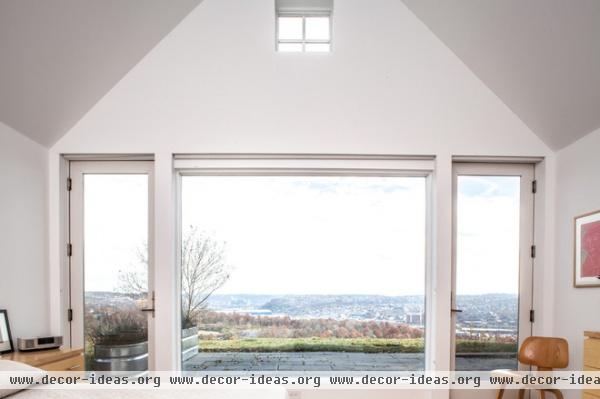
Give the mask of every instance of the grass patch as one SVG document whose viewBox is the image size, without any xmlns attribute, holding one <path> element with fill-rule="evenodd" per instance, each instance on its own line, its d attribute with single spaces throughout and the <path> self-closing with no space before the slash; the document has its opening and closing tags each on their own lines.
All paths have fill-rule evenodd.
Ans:
<svg viewBox="0 0 600 399">
<path fill-rule="evenodd" d="M 210 352 L 317 352 L 321 351 L 334 352 L 392 353 L 422 353 L 424 349 L 424 343 L 422 339 L 393 339 L 359 338 L 338 339 L 334 338 L 250 338 L 246 339 L 214 340 L 201 340 L 199 346 L 201 351 Z M 485 353 L 516 352 L 516 344 L 508 343 L 498 343 L 458 340 L 457 353 Z"/>
<path fill-rule="evenodd" d="M 201 351 L 210 352 L 315 352 L 323 351 L 336 352 L 394 353 L 416 353 L 423 352 L 423 344 L 422 339 L 395 339 L 357 338 L 353 339 L 321 338 L 250 338 L 246 339 L 214 340 L 200 340 L 199 347 Z"/>
<path fill-rule="evenodd" d="M 461 340 L 457 340 L 457 353 L 517 353 L 517 343 L 507 343 L 487 342 L 481 341 Z"/>
</svg>

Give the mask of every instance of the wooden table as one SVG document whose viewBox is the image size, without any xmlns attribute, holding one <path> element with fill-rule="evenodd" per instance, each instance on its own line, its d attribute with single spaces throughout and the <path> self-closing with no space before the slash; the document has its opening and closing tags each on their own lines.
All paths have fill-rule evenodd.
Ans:
<svg viewBox="0 0 600 399">
<path fill-rule="evenodd" d="M 10 360 L 19 362 L 48 371 L 84 371 L 84 366 L 83 349 L 80 348 L 76 349 L 60 348 L 58 349 L 32 351 L 16 352 L 0 356 L 1 360 Z"/>
</svg>

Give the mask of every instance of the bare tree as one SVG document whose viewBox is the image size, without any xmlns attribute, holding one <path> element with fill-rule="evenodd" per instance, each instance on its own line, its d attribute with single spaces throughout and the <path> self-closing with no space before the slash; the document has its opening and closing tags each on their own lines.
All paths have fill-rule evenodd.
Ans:
<svg viewBox="0 0 600 399">
<path fill-rule="evenodd" d="M 182 312 L 182 327 L 187 328 L 194 326 L 198 321 L 201 312 L 206 306 L 207 299 L 230 278 L 230 268 L 225 261 L 225 245 L 216 241 L 212 238 L 205 234 L 199 233 L 195 227 L 191 226 L 182 239 L 181 266 Z M 135 297 L 143 296 L 147 291 L 148 268 L 147 249 L 147 244 L 144 249 L 139 250 L 139 264 L 131 265 L 127 271 L 119 271 L 119 284 L 118 291 Z"/>
<path fill-rule="evenodd" d="M 184 328 L 191 327 L 197 323 L 200 312 L 205 308 L 207 299 L 230 278 L 230 270 L 225 261 L 225 248 L 223 243 L 218 243 L 210 237 L 200 233 L 193 226 L 189 230 L 182 241 L 181 265 L 182 277 L 182 323 Z"/>
<path fill-rule="evenodd" d="M 129 266 L 127 271 L 119 270 L 119 276 L 118 274 L 119 284 L 116 291 L 138 298 L 147 294 L 148 290 L 148 246 L 145 242 L 137 251 L 138 262 Z"/>
</svg>

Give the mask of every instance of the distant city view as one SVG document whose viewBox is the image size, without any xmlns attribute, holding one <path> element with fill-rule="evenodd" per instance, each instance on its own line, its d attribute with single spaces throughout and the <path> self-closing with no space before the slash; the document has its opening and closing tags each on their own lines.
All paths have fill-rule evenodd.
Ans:
<svg viewBox="0 0 600 399">
<path fill-rule="evenodd" d="M 350 295 L 291 295 L 287 296 L 273 295 L 223 295 L 215 294 L 209 298 L 207 308 L 215 312 L 247 314 L 253 316 L 288 317 L 299 319 L 322 319 L 388 322 L 405 324 L 418 328 L 423 328 L 425 323 L 424 297 L 416 295 L 402 296 Z M 462 311 L 457 318 L 457 336 L 474 338 L 505 337 L 517 336 L 518 295 L 512 294 L 458 295 L 457 301 Z"/>
<path fill-rule="evenodd" d="M 293 295 L 213 294 L 208 300 L 197 321 L 197 330 L 200 351 L 218 352 L 233 351 L 286 351 L 286 345 L 272 341 L 278 339 L 366 339 L 355 343 L 355 348 L 330 346 L 329 350 L 377 352 L 424 352 L 425 302 L 423 296 L 333 295 Z M 479 352 L 487 345 L 489 350 L 510 352 L 511 346 L 516 344 L 518 331 L 517 313 L 518 297 L 512 294 L 459 295 L 457 301 L 462 311 L 457 317 L 456 336 L 459 341 L 480 342 L 481 348 L 471 345 L 459 346 L 458 352 Z M 128 311 L 135 314 L 141 299 L 132 295 L 113 292 L 88 292 L 86 296 L 86 311 L 90 326 L 97 324 L 92 321 L 108 317 L 113 313 Z M 389 340 L 388 345 L 379 341 L 376 348 L 370 340 Z M 304 342 L 303 351 L 311 351 L 311 346 Z M 254 346 L 242 341 L 253 341 Z M 492 344 L 504 344 L 497 347 Z"/>
<path fill-rule="evenodd" d="M 401 296 L 397 297 L 370 295 L 247 295 L 215 294 L 208 299 L 206 308 L 217 312 L 242 313 L 260 316 L 287 316 L 300 319 L 309 319 L 316 318 L 341 320 L 345 319 L 396 322 L 410 324 L 423 327 L 424 323 L 424 296 Z"/>
</svg>

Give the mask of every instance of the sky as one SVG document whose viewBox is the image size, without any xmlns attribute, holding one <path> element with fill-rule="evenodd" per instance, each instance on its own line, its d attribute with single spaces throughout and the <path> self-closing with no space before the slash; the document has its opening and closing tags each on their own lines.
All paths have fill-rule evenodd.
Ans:
<svg viewBox="0 0 600 399">
<path fill-rule="evenodd" d="M 519 278 L 519 231 L 520 209 L 520 178 L 513 176 L 459 176 L 457 183 L 457 280 L 456 294 L 506 293 L 517 294 Z"/>
<path fill-rule="evenodd" d="M 423 295 L 425 282 L 425 179 L 418 177 L 240 177 L 188 176 L 182 180 L 182 226 L 194 226 L 217 241 L 225 243 L 227 260 L 233 268 L 230 279 L 218 293 L 271 294 L 348 294 Z"/>
<path fill-rule="evenodd" d="M 225 246 L 226 262 L 232 271 L 230 280 L 217 292 L 226 294 L 338 294 L 423 295 L 425 284 L 426 183 L 422 177 L 402 177 L 202 176 L 184 176 L 182 184 L 182 223 L 184 231 L 193 226 Z M 519 177 L 471 177 L 461 176 L 458 181 L 457 294 L 516 293 L 518 288 Z M 85 282 L 87 291 L 109 291 L 117 289 L 119 272 L 141 269 L 138 252 L 145 247 L 148 226 L 147 177 L 142 175 L 85 175 Z"/>
<path fill-rule="evenodd" d="M 119 284 L 119 273 L 131 270 L 140 271 L 144 266 L 140 264 L 139 251 L 143 251 L 148 237 L 148 175 L 107 175 L 85 174 L 84 180 L 84 278 L 86 291 L 113 291 Z"/>
</svg>

